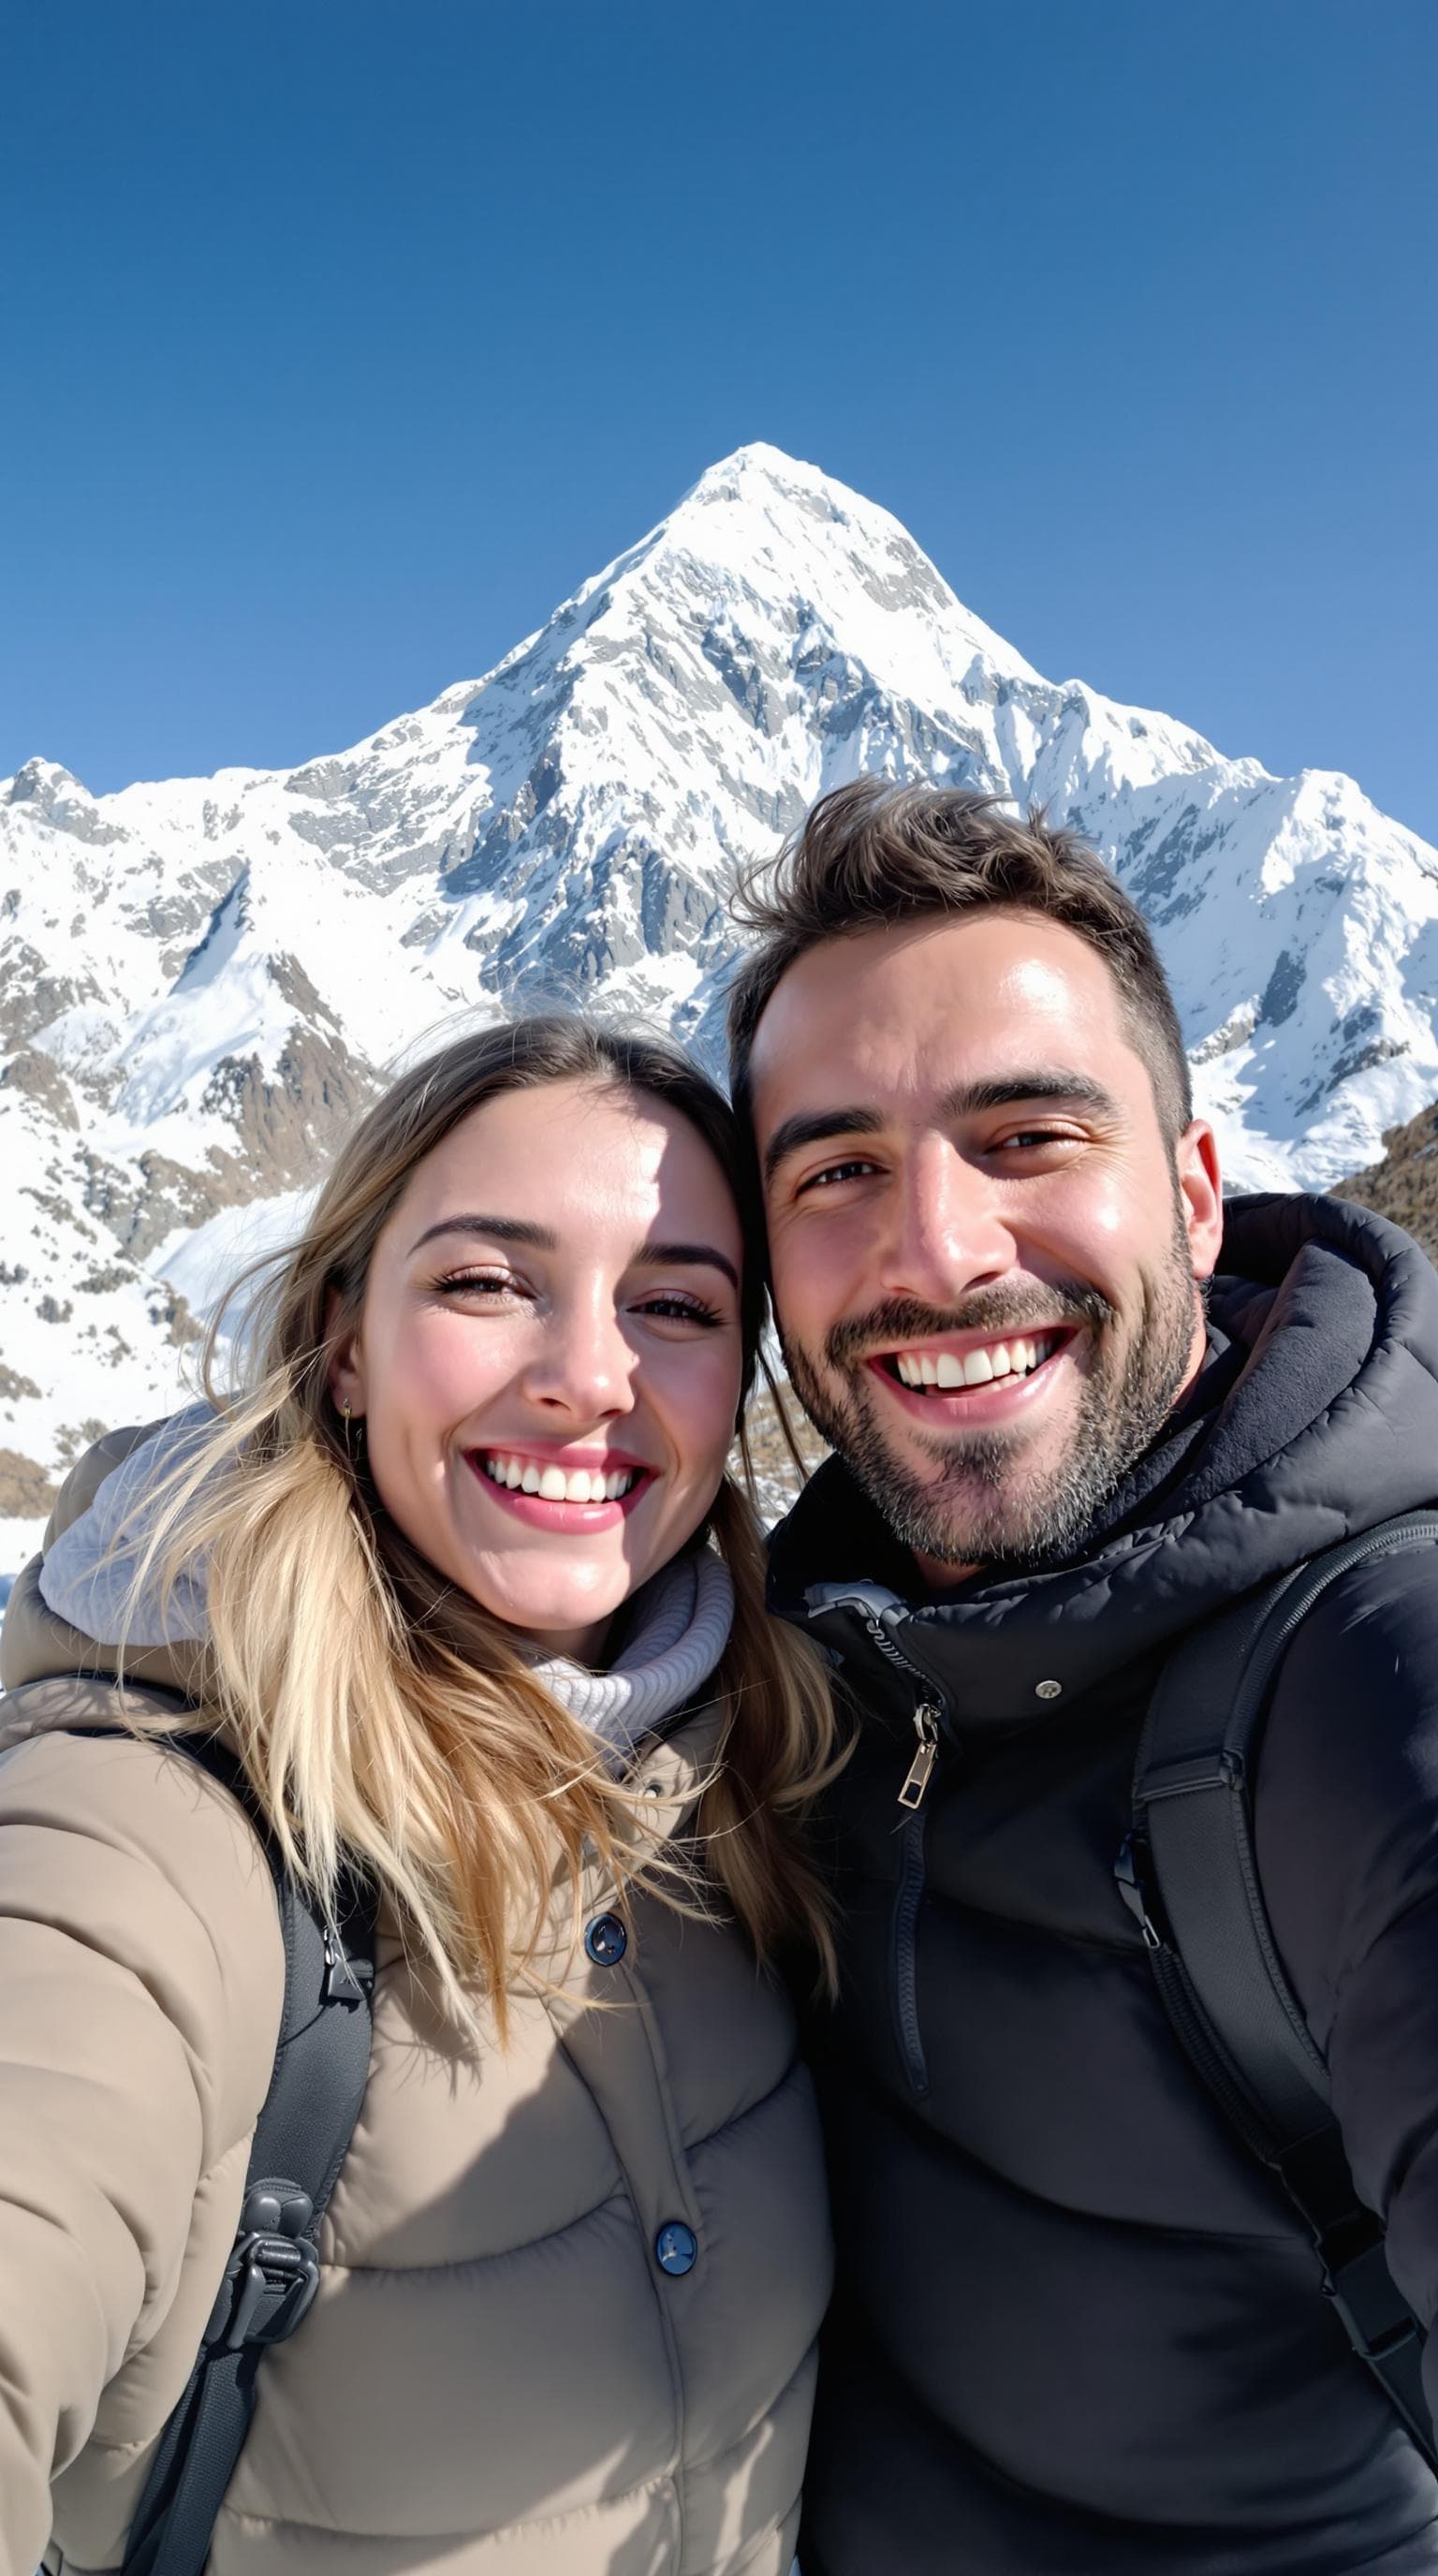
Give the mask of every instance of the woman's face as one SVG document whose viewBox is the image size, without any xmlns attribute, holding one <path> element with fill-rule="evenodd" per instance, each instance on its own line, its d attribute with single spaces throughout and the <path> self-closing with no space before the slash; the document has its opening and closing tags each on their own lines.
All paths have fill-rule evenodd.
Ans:
<svg viewBox="0 0 1438 2576">
<path fill-rule="evenodd" d="M 340 1351 L 330 1379 L 334 1401 L 364 1420 L 372 1478 L 389 1515 L 422 1555 L 491 1614 L 556 1651 L 594 1661 L 616 1608 L 689 1540 L 712 1504 L 732 1437 L 741 1381 L 739 1279 L 743 1253 L 737 1209 L 719 1164 L 689 1121 L 652 1098 L 614 1087 L 568 1082 L 501 1094 L 474 1111 L 417 1167 L 375 1247 L 358 1329 Z"/>
</svg>

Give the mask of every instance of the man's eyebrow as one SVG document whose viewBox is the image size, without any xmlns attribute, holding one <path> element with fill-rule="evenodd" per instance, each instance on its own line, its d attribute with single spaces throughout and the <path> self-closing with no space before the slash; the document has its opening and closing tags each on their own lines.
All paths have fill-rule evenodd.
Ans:
<svg viewBox="0 0 1438 2576">
<path fill-rule="evenodd" d="M 1112 1094 L 1090 1076 L 1066 1067 L 1031 1067 L 988 1080 L 957 1085 L 945 1095 L 940 1105 L 945 1117 L 960 1118 L 1037 1101 L 1072 1105 L 1112 1119 L 1119 1116 L 1119 1105 Z"/>
<path fill-rule="evenodd" d="M 525 1221 L 488 1214 L 464 1212 L 448 1216 L 428 1228 L 410 1248 L 407 1258 L 411 1258 L 424 1245 L 437 1237 L 449 1234 L 475 1235 L 503 1243 L 549 1252 L 557 1249 L 557 1237 L 551 1229 Z"/>
<path fill-rule="evenodd" d="M 843 1136 L 870 1135 L 880 1132 L 884 1123 L 876 1110 L 853 1106 L 811 1113 L 799 1113 L 781 1122 L 766 1147 L 763 1159 L 763 1176 L 766 1183 L 772 1179 L 780 1164 L 795 1152 L 811 1144 Z"/>
<path fill-rule="evenodd" d="M 715 1247 L 700 1243 L 668 1243 L 652 1241 L 644 1246 L 637 1257 L 640 1264 L 647 1267 L 696 1266 L 710 1267 L 721 1273 L 738 1293 L 740 1286 L 737 1270 L 728 1257 Z"/>
<path fill-rule="evenodd" d="M 1113 1119 L 1120 1114 L 1114 1096 L 1090 1076 L 1066 1067 L 1023 1068 L 1011 1075 L 954 1086 L 939 1102 L 945 1118 L 960 1118 L 1034 1101 L 1068 1104 Z M 810 1144 L 848 1136 L 880 1134 L 886 1122 L 877 1110 L 851 1106 L 810 1113 L 799 1113 L 782 1122 L 770 1140 L 763 1157 L 763 1178 L 769 1183 L 783 1160 Z"/>
</svg>

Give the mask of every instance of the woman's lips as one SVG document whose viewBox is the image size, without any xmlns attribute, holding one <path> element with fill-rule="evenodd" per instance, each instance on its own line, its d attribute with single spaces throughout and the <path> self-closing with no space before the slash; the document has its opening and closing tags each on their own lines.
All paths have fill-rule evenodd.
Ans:
<svg viewBox="0 0 1438 2576">
<path fill-rule="evenodd" d="M 555 1534 L 592 1535 L 620 1526 L 655 1481 L 655 1472 L 631 1462 L 623 1462 L 635 1478 L 626 1493 L 612 1499 L 584 1502 L 546 1497 L 498 1482 L 484 1464 L 487 1452 L 464 1452 L 466 1462 L 487 1497 L 528 1526 Z"/>
</svg>

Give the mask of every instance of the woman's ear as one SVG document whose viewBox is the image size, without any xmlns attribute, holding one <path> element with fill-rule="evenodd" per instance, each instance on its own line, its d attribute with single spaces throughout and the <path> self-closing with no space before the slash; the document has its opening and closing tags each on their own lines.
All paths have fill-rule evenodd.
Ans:
<svg viewBox="0 0 1438 2576">
<path fill-rule="evenodd" d="M 337 1412 L 355 1420 L 363 1418 L 366 1408 L 365 1380 L 358 1325 L 354 1325 L 334 1343 L 327 1378 L 328 1392 Z M 342 1311 L 341 1292 L 332 1286 L 326 1293 L 325 1330 L 327 1339 L 334 1334 Z"/>
</svg>

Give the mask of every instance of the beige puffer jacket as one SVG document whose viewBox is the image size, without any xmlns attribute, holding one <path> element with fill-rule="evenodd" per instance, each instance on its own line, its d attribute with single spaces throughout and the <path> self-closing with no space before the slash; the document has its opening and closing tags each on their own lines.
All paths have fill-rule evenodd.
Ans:
<svg viewBox="0 0 1438 2576">
<path fill-rule="evenodd" d="M 715 2576 L 722 2570 L 777 2576 L 792 2560 L 818 2326 L 829 2288 L 829 2243 L 815 2114 L 786 2002 L 733 1935 L 639 1897 L 621 1964 L 568 1963 L 560 1996 L 515 1996 L 510 2049 L 468 2056 L 381 1917 L 371 2074 L 357 2129 L 321 2232 L 321 2292 L 295 2337 L 265 2358 L 256 2417 L 213 2541 L 210 2576 Z M 236 1803 L 181 1755 L 64 1731 L 114 1717 L 106 1657 L 48 1613 L 32 1567 L 15 1588 L 4 1631 L 0 1750 L 0 2576 L 30 2576 L 53 2528 L 45 2567 L 71 2572 L 116 2566 L 155 2439 L 188 2374 L 233 2240 L 251 2132 L 270 2076 L 284 1977 L 269 1869 Z M 715 1729 L 701 1714 L 638 1757 L 660 1832 L 682 1826 Z M 139 1432 L 104 1442 L 70 1478 L 45 1543 L 80 1512 Z M 675 2218 L 695 2231 L 699 2259 L 681 2278 L 658 2267 L 655 2238 Z M 184 1687 L 179 1661 L 150 1654 L 147 1678 Z M 583 1889 L 587 1916 L 606 1911 L 612 1892 L 596 1878 Z"/>
</svg>

